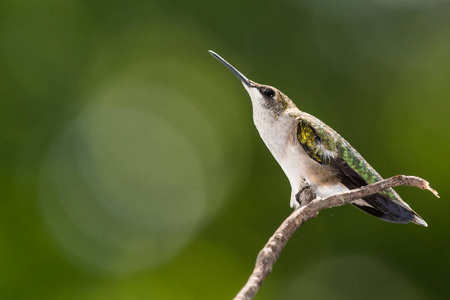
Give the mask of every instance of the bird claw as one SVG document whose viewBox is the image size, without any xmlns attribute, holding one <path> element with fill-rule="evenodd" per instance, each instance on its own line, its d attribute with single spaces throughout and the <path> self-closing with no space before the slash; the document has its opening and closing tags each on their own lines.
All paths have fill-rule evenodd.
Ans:
<svg viewBox="0 0 450 300">
<path fill-rule="evenodd" d="M 295 196 L 295 198 L 299 205 L 299 207 L 302 207 L 308 205 L 311 201 L 315 199 L 315 194 L 312 192 L 311 187 L 305 180 L 303 183 L 303 185 L 300 190 Z"/>
</svg>

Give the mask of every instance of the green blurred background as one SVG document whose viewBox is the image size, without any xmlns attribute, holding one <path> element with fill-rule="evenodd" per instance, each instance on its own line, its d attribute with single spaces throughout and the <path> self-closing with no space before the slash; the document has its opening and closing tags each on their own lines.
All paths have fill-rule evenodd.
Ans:
<svg viewBox="0 0 450 300">
<path fill-rule="evenodd" d="M 218 52 L 252 80 L 276 86 L 292 98 L 299 108 L 316 116 L 337 130 L 385 177 L 401 174 L 423 176 L 440 192 L 441 200 L 415 188 L 397 188 L 401 196 L 429 223 L 429 228 L 385 223 L 347 206 L 325 211 L 302 227 L 291 239 L 256 299 L 450 299 L 450 243 L 448 210 L 450 134 L 450 1 L 411 0 L 275 1 L 162 1 L 3 0 L 0 4 L 0 201 L 0 299 L 231 299 L 241 287 L 252 270 L 257 253 L 289 212 L 289 182 L 262 142 L 252 122 L 250 98 L 234 76 L 207 53 L 208 48 Z"/>
</svg>

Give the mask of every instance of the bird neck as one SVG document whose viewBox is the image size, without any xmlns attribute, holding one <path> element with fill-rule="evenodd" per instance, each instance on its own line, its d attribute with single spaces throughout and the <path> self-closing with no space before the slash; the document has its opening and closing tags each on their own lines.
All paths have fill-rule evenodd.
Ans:
<svg viewBox="0 0 450 300">
<path fill-rule="evenodd" d="M 277 158 L 286 150 L 286 145 L 292 140 L 292 136 L 295 135 L 295 126 L 296 122 L 295 118 L 284 112 L 277 113 L 258 104 L 253 104 L 253 115 L 254 123 L 262 139 L 273 155 Z"/>
</svg>

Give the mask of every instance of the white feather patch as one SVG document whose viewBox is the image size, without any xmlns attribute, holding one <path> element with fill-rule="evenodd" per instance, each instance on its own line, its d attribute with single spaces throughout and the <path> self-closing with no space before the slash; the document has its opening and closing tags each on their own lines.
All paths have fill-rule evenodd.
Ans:
<svg viewBox="0 0 450 300">
<path fill-rule="evenodd" d="M 324 143 L 320 143 L 315 147 L 317 152 L 322 153 L 323 153 L 323 160 L 326 162 L 330 160 L 330 158 L 334 158 L 337 156 L 337 152 L 328 150 L 323 144 Z"/>
</svg>

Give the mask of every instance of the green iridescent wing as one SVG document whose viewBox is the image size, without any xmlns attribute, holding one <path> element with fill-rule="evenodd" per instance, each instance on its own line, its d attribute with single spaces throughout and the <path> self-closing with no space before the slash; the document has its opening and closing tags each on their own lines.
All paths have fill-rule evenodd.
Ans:
<svg viewBox="0 0 450 300">
<path fill-rule="evenodd" d="M 359 187 L 382 180 L 382 178 L 375 170 L 352 146 L 330 127 L 318 119 L 306 113 L 297 116 L 299 122 L 297 128 L 297 137 L 300 143 L 309 156 L 321 164 L 327 164 L 338 170 L 342 176 L 342 183 L 351 189 Z M 401 200 L 397 193 L 393 189 L 389 189 L 380 193 L 390 200 Z"/>
</svg>

